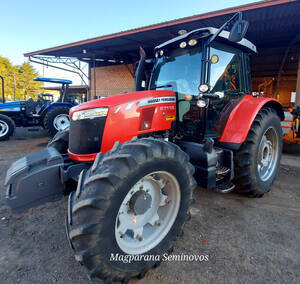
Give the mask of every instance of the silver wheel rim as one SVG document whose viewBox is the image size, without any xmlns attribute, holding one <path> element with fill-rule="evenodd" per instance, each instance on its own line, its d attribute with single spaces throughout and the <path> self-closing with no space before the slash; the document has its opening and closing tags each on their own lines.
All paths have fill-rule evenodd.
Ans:
<svg viewBox="0 0 300 284">
<path fill-rule="evenodd" d="M 277 163 L 278 159 L 278 136 L 276 131 L 273 127 L 269 127 L 265 132 L 260 143 L 258 151 L 257 162 L 258 173 L 261 180 L 263 181 L 267 181 L 273 174 L 276 168 Z"/>
<path fill-rule="evenodd" d="M 165 171 L 158 171 L 147 175 L 138 181 L 130 190 L 122 202 L 118 212 L 115 224 L 115 234 L 116 240 L 121 250 L 128 254 L 141 254 L 150 250 L 159 244 L 168 233 L 172 227 L 177 217 L 180 205 L 181 196 L 179 183 L 173 175 Z M 138 196 L 151 205 L 142 207 L 138 210 L 146 210 L 140 214 L 136 212 L 134 208 L 139 208 L 139 202 L 133 203 L 132 200 L 140 200 L 135 197 Z"/>
<path fill-rule="evenodd" d="M 56 116 L 53 122 L 54 128 L 59 131 L 61 131 L 67 128 L 70 124 L 69 115 L 65 114 L 61 114 Z"/>
<path fill-rule="evenodd" d="M 9 131 L 9 127 L 7 123 L 5 121 L 1 120 L 0 121 L 0 137 L 1 137 L 5 136 L 8 132 Z"/>
</svg>

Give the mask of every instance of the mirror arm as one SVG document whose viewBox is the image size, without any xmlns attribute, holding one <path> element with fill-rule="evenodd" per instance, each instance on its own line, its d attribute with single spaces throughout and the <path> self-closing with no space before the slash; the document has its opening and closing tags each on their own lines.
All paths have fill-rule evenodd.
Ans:
<svg viewBox="0 0 300 284">
<path fill-rule="evenodd" d="M 219 28 L 217 32 L 213 35 L 209 41 L 209 44 L 214 41 L 217 36 L 229 25 L 236 17 L 238 17 L 240 21 L 242 18 L 242 12 L 238 12 L 236 13 L 226 22 Z"/>
</svg>

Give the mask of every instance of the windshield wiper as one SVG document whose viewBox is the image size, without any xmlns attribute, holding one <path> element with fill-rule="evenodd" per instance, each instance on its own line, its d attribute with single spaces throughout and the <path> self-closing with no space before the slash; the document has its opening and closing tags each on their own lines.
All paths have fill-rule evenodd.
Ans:
<svg viewBox="0 0 300 284">
<path fill-rule="evenodd" d="M 173 85 L 167 84 L 165 85 L 157 86 L 155 87 L 156 89 L 161 88 L 167 88 L 165 87 L 171 88 L 169 87 L 173 88 Z"/>
</svg>

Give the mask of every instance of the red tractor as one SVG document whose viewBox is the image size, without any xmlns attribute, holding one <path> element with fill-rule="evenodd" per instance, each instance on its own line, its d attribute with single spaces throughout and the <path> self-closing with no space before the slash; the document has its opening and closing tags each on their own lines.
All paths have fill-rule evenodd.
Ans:
<svg viewBox="0 0 300 284">
<path fill-rule="evenodd" d="M 260 197 L 270 190 L 278 171 L 282 148 L 282 134 L 280 122 L 285 117 L 280 103 L 274 99 L 253 97 L 251 93 L 249 54 L 256 52 L 256 47 L 243 37 L 249 24 L 241 19 L 241 14 L 237 13 L 219 29 L 211 28 L 201 28 L 176 37 L 156 47 L 154 60 L 146 60 L 143 51 L 137 68 L 136 83 L 137 92 L 113 96 L 91 101 L 72 108 L 70 112 L 70 124 L 69 135 L 61 133 L 56 136 L 48 148 L 18 160 L 8 170 L 5 183 L 7 187 L 7 204 L 16 212 L 51 201 L 55 201 L 77 184 L 77 190 L 70 193 L 66 223 L 67 236 L 75 253 L 75 259 L 88 268 L 90 278 L 97 277 L 108 282 L 119 281 L 125 282 L 134 277 L 142 277 L 152 267 L 159 265 L 163 255 L 170 252 L 176 238 L 181 235 L 184 222 L 190 218 L 189 209 L 193 201 L 193 190 L 196 185 L 225 193 L 234 189 L 253 197 Z M 145 71 L 152 65 L 151 77 Z M 224 30 L 232 25 L 230 33 Z"/>
</svg>

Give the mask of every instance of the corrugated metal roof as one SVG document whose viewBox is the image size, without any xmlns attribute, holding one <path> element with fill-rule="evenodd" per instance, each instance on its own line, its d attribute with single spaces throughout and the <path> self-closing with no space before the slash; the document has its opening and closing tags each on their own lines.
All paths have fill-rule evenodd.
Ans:
<svg viewBox="0 0 300 284">
<path fill-rule="evenodd" d="M 290 42 L 294 35 L 300 32 L 300 1 L 294 0 L 273 0 L 269 1 L 262 1 L 250 4 L 184 18 L 153 25 L 109 35 L 98 37 L 56 47 L 34 52 L 26 53 L 25 56 L 40 55 L 59 56 L 76 57 L 81 59 L 93 57 L 99 59 L 112 59 L 121 60 L 125 62 L 132 62 L 138 59 L 138 49 L 141 44 L 150 54 L 155 46 L 169 39 L 178 35 L 178 30 L 183 29 L 190 31 L 198 28 L 210 26 L 215 27 L 219 27 L 228 19 L 230 15 L 238 11 L 243 11 L 243 18 L 250 22 L 250 26 L 246 36 L 246 38 L 253 42 L 258 48 L 273 45 L 285 45 Z M 98 65 L 110 64 L 98 61 Z M 82 50 L 86 51 L 85 55 Z"/>
</svg>

